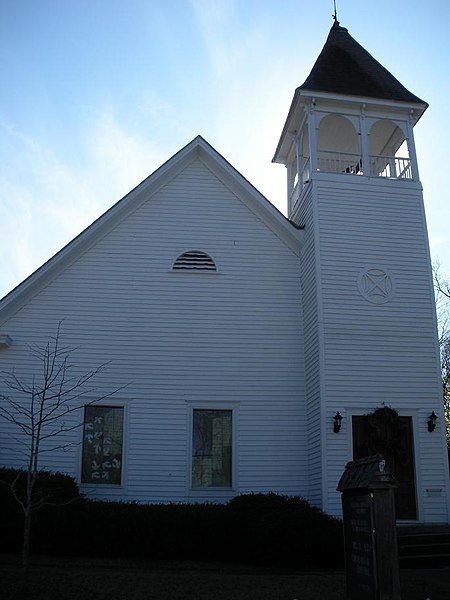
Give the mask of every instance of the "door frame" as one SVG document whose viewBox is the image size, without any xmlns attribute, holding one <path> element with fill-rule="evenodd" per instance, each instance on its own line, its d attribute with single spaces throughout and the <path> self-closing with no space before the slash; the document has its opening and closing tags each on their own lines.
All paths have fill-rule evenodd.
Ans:
<svg viewBox="0 0 450 600">
<path fill-rule="evenodd" d="M 397 519 L 398 524 L 416 524 L 423 521 L 423 495 L 419 493 L 421 486 L 420 451 L 420 436 L 418 435 L 419 427 L 419 409 L 399 409 L 393 407 L 401 417 L 411 417 L 412 432 L 411 430 L 413 448 L 414 468 L 415 497 L 416 501 L 416 519 Z M 345 409 L 345 415 L 348 420 L 348 427 L 349 433 L 347 441 L 347 451 L 349 460 L 353 460 L 353 433 L 352 420 L 353 416 L 363 416 L 374 409 L 371 406 L 364 409 L 351 407 Z"/>
</svg>

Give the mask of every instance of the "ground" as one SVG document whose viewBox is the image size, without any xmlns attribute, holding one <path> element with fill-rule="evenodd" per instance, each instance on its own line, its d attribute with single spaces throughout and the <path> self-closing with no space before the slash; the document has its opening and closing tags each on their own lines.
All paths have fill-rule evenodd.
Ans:
<svg viewBox="0 0 450 600">
<path fill-rule="evenodd" d="M 345 600 L 344 574 L 339 571 L 299 571 L 292 569 L 277 569 L 215 563 L 183 562 L 154 562 L 89 559 L 67 559 L 40 557 L 33 560 L 28 586 L 23 580 L 18 558 L 10 556 L 0 556 L 0 599 L 5 600 L 243 600 Z M 436 569 L 416 570 L 403 569 L 401 574 L 403 600 L 450 600 L 450 567 Z"/>
</svg>

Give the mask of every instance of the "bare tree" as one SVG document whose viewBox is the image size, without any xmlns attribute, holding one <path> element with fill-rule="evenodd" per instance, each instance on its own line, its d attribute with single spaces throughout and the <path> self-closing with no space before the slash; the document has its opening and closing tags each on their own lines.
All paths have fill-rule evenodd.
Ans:
<svg viewBox="0 0 450 600">
<path fill-rule="evenodd" d="M 56 332 L 44 345 L 34 345 L 29 347 L 30 354 L 37 359 L 38 371 L 29 376 L 18 376 L 14 370 L 0 375 L 0 380 L 3 390 L 0 390 L 0 417 L 13 426 L 10 436 L 23 450 L 26 479 L 26 488 L 24 493 L 20 493 L 19 488 L 20 470 L 12 483 L 1 482 L 8 485 L 24 516 L 22 560 L 25 572 L 29 568 L 31 523 L 33 514 L 49 502 L 50 496 L 36 486 L 40 471 L 40 459 L 44 453 L 67 450 L 79 441 L 68 441 L 64 436 L 82 425 L 82 421 L 75 413 L 83 407 L 105 399 L 116 393 L 120 388 L 106 394 L 96 396 L 97 390 L 92 385 L 93 379 L 105 369 L 107 363 L 98 366 L 82 374 L 72 375 L 73 367 L 70 363 L 70 357 L 75 348 L 62 345 L 61 329 L 63 322 L 59 322 Z"/>
<path fill-rule="evenodd" d="M 446 421 L 446 425 L 447 443 L 450 448 L 450 286 L 449 282 L 441 273 L 439 261 L 433 265 L 433 274 L 438 322 L 438 331 L 441 362 L 441 369 L 443 389 L 444 413 Z"/>
<path fill-rule="evenodd" d="M 435 288 L 439 299 L 439 296 L 446 298 L 448 300 L 450 300 L 450 284 L 448 280 L 441 275 L 439 262 L 437 261 L 433 266 L 433 275 Z"/>
</svg>

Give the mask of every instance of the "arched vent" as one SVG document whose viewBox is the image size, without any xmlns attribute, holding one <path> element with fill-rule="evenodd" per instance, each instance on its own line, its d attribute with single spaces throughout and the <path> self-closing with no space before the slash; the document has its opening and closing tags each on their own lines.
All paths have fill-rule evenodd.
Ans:
<svg viewBox="0 0 450 600">
<path fill-rule="evenodd" d="M 179 256 L 173 264 L 173 270 L 196 271 L 217 271 L 216 266 L 212 258 L 206 253 L 199 251 L 188 251 Z"/>
</svg>

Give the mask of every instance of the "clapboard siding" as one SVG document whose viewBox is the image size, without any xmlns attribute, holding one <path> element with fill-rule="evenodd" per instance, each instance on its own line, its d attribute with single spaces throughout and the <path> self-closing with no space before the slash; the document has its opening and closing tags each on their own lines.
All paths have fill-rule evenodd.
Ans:
<svg viewBox="0 0 450 600">
<path fill-rule="evenodd" d="M 442 414 L 438 369 L 433 297 L 430 281 L 430 267 L 421 191 L 395 182 L 378 187 L 334 182 L 317 183 L 318 224 L 320 239 L 320 264 L 322 279 L 323 325 L 324 332 L 326 428 L 327 511 L 340 515 L 340 498 L 335 488 L 346 461 L 352 458 L 351 435 L 351 415 L 368 413 L 383 402 L 404 414 L 412 416 L 416 451 L 417 493 L 421 518 L 426 521 L 444 521 L 448 520 L 446 495 L 448 474 L 442 444 L 442 429 L 431 434 L 427 430 L 426 419 L 432 410 Z M 387 270 L 394 279 L 393 298 L 387 304 L 375 305 L 367 301 L 358 290 L 358 275 L 365 267 L 379 267 Z M 337 409 L 344 415 L 343 427 L 339 435 L 333 434 L 332 419 Z M 426 490 L 431 487 L 441 489 L 442 493 L 434 497 Z"/>
<path fill-rule="evenodd" d="M 79 372 L 111 360 L 109 367 L 95 379 L 100 392 L 126 385 L 111 401 L 126 406 L 126 436 L 124 487 L 116 489 L 87 489 L 93 495 L 144 501 L 182 501 L 192 497 L 188 489 L 189 459 L 189 410 L 196 402 L 209 403 L 213 407 L 232 402 L 236 408 L 237 428 L 236 450 L 237 486 L 233 492 L 274 490 L 285 493 L 306 495 L 308 471 L 300 273 L 299 258 L 204 165 L 198 158 L 83 254 L 2 325 L 1 331 L 11 336 L 15 343 L 0 355 L 1 368 L 29 373 L 34 366 L 26 351 L 27 344 L 45 341 L 55 330 L 57 320 L 63 319 L 64 341 L 78 348 L 72 359 Z M 217 264 L 217 273 L 171 272 L 173 261 L 188 249 L 207 252 Z M 69 452 L 48 454 L 44 466 L 78 475 L 80 446 Z M 0 449 L 1 463 L 16 466 L 22 463 L 18 446 L 12 443 L 8 450 Z M 70 436 L 70 441 L 80 440 L 79 430 Z M 229 497 L 227 492 L 213 498 L 218 499 Z M 194 497 L 209 497 L 207 492 Z"/>
<path fill-rule="evenodd" d="M 301 284 L 302 288 L 305 350 L 306 409 L 307 413 L 308 448 L 308 475 L 309 479 L 308 492 L 308 498 L 314 505 L 322 507 L 322 443 L 320 427 L 321 416 L 320 389 L 320 371 L 317 284 L 316 270 L 317 266 L 317 243 L 314 216 L 313 195 L 310 185 L 305 191 L 292 218 L 297 224 L 304 226 L 304 236 L 301 254 Z"/>
</svg>

